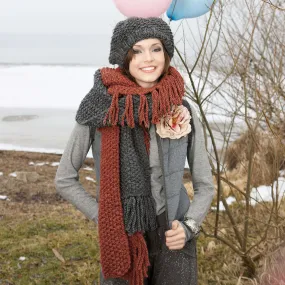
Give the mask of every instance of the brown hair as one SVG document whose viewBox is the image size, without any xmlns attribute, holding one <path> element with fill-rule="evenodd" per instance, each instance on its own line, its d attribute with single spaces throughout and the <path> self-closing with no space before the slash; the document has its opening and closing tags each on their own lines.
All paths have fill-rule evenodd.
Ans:
<svg viewBox="0 0 285 285">
<path fill-rule="evenodd" d="M 134 53 L 133 49 L 131 48 L 128 52 L 123 64 L 122 70 L 124 75 L 125 75 L 131 80 L 135 82 L 136 82 L 134 77 L 131 74 L 129 70 L 129 65 L 135 54 Z M 163 71 L 161 75 L 158 79 L 158 81 L 160 81 L 162 77 L 168 74 L 169 73 L 170 61 L 171 61 L 170 57 L 167 52 L 163 44 L 164 43 L 162 43 L 165 60 L 165 63 Z"/>
</svg>

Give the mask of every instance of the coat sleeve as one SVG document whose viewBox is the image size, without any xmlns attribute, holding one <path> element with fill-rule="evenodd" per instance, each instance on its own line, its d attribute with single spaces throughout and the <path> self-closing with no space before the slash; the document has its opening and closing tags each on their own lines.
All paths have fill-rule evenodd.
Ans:
<svg viewBox="0 0 285 285">
<path fill-rule="evenodd" d="M 96 222 L 98 221 L 98 204 L 96 199 L 84 189 L 82 185 L 79 181 L 79 171 L 84 162 L 90 147 L 90 134 L 89 127 L 87 126 L 76 123 L 70 136 L 60 161 L 59 167 L 58 167 L 55 179 L 55 184 L 57 192 L 65 199 L 70 202 L 78 209 L 88 218 Z"/>
<path fill-rule="evenodd" d="M 194 130 L 192 137 L 192 142 L 191 146 L 188 146 L 187 156 L 188 162 L 190 169 L 194 191 L 194 198 L 185 216 L 186 218 L 190 218 L 196 221 L 197 225 L 201 225 L 204 219 L 207 214 L 212 202 L 214 194 L 214 187 L 213 180 L 211 172 L 210 164 L 208 158 L 205 146 L 205 142 L 201 123 L 193 107 L 191 105 L 192 118 L 193 122 Z"/>
</svg>

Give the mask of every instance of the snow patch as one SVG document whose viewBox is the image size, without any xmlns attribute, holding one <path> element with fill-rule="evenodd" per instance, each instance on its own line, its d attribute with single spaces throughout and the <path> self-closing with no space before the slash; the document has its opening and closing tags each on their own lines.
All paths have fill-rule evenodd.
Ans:
<svg viewBox="0 0 285 285">
<path fill-rule="evenodd" d="M 0 142 L 0 150 L 11 150 L 18 151 L 35 152 L 42 153 L 59 154 L 63 154 L 63 149 L 42 148 L 35 148 L 20 146 L 9 144 L 1 144 Z M 86 156 L 91 158 L 93 157 L 92 152 L 91 148 Z"/>
<path fill-rule="evenodd" d="M 256 188 L 253 188 L 251 192 L 251 205 L 256 205 L 256 203 L 261 202 L 272 202 L 274 196 L 274 200 L 277 196 L 279 200 L 283 198 L 284 198 L 285 192 L 285 178 L 280 176 L 276 182 L 275 180 L 272 186 L 267 186 L 263 185 Z"/>
<path fill-rule="evenodd" d="M 29 165 L 38 166 L 42 166 L 47 165 L 50 163 L 48 162 L 41 162 L 39 163 L 29 162 Z"/>
<path fill-rule="evenodd" d="M 236 202 L 236 201 L 235 197 L 229 196 L 230 197 L 226 198 L 226 201 L 228 205 L 230 205 L 235 202 Z M 225 208 L 222 202 L 220 200 L 219 205 L 219 210 L 221 211 L 225 211 Z M 211 207 L 212 210 L 217 210 L 217 207 L 213 207 L 215 206 Z"/>
<path fill-rule="evenodd" d="M 273 196 L 275 200 L 276 199 L 278 195 L 278 200 L 279 200 L 285 197 L 285 177 L 279 177 L 277 181 L 274 181 L 273 185 L 271 186 L 262 185 L 256 188 L 252 188 L 252 190 L 250 196 L 251 197 L 250 202 L 251 205 L 254 206 L 258 203 L 265 202 L 273 202 Z M 235 202 L 236 202 L 236 198 L 229 196 L 226 200 L 228 205 L 230 205 Z M 221 201 L 219 204 L 219 210 L 221 211 L 225 211 L 225 207 Z M 214 206 L 210 208 L 213 210 L 217 210 L 217 207 Z M 245 203 L 245 200 L 241 202 Z"/>
</svg>

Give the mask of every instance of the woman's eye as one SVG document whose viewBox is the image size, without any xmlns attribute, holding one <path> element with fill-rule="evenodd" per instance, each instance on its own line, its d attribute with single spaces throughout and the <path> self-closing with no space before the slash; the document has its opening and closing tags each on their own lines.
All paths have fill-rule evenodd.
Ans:
<svg viewBox="0 0 285 285">
<path fill-rule="evenodd" d="M 136 54 L 140 53 L 142 51 L 133 49 L 133 53 Z"/>
<path fill-rule="evenodd" d="M 153 52 L 159 52 L 163 49 L 160 47 L 156 47 L 158 48 L 153 49 Z M 133 53 L 136 54 L 142 53 L 142 51 L 140 50 L 133 49 Z"/>
</svg>

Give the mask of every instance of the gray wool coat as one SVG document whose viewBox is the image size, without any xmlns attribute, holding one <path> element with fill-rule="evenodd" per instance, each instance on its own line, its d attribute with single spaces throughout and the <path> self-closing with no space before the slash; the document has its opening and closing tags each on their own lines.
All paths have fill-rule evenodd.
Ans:
<svg viewBox="0 0 285 285">
<path fill-rule="evenodd" d="M 183 220 L 185 217 L 194 219 L 198 225 L 201 225 L 210 207 L 214 193 L 214 189 L 210 166 L 205 147 L 204 137 L 202 131 L 202 126 L 192 106 L 191 108 L 194 127 L 192 135 L 191 148 L 188 142 L 188 136 L 177 139 L 160 138 L 156 135 L 159 158 L 163 176 L 163 188 L 166 199 L 165 207 L 167 214 L 169 226 L 173 220 Z M 55 183 L 57 191 L 62 197 L 70 202 L 82 212 L 85 216 L 94 221 L 98 221 L 98 212 L 100 197 L 100 167 L 101 145 L 101 135 L 99 131 L 95 131 L 94 138 L 92 145 L 92 152 L 95 164 L 96 179 L 98 184 L 96 190 L 96 197 L 91 196 L 82 186 L 79 180 L 79 170 L 83 164 L 89 150 L 90 134 L 90 127 L 76 123 L 62 155 L 55 179 Z M 183 183 L 183 176 L 186 157 L 188 160 L 194 191 L 194 200 L 190 201 Z"/>
</svg>

